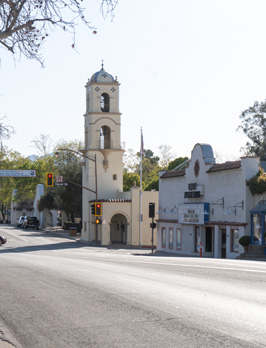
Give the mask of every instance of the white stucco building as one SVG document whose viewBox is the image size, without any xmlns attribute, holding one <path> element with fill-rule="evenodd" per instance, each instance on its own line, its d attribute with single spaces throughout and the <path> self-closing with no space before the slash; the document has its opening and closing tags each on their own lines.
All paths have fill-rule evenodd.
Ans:
<svg viewBox="0 0 266 348">
<path fill-rule="evenodd" d="M 58 212 L 55 210 L 49 211 L 51 210 L 45 209 L 42 213 L 38 209 L 38 204 L 41 198 L 44 194 L 44 184 L 37 184 L 36 189 L 35 198 L 27 204 L 23 204 L 23 202 L 18 204 L 11 200 L 11 224 L 16 224 L 17 220 L 20 216 L 33 216 L 37 217 L 40 222 L 40 228 L 45 228 L 51 226 L 56 226 L 57 222 L 57 218 Z M 15 196 L 17 190 L 13 190 L 12 196 Z"/>
<path fill-rule="evenodd" d="M 243 247 L 237 242 L 242 235 L 250 235 L 251 223 L 251 211 L 258 203 L 259 197 L 253 196 L 245 182 L 258 173 L 260 162 L 260 157 L 243 157 L 237 161 L 216 164 L 211 145 L 205 144 L 196 144 L 193 148 L 188 166 L 184 169 L 173 171 L 161 172 L 159 182 L 159 212 L 157 228 L 157 249 L 163 251 L 191 255 L 196 255 L 205 257 L 226 258 L 234 258 L 243 252 Z"/>
<path fill-rule="evenodd" d="M 140 188 L 133 187 L 130 192 L 123 192 L 123 159 L 124 145 L 121 141 L 121 114 L 119 108 L 119 91 L 120 83 L 112 75 L 105 71 L 102 64 L 102 69 L 91 76 L 86 85 L 86 112 L 84 116 L 84 145 L 81 150 L 84 156 L 83 171 L 83 208 L 82 239 L 88 241 L 95 241 L 103 245 L 109 245 L 113 243 L 147 246 L 151 246 L 151 234 L 150 221 L 148 214 L 149 203 L 153 202 L 158 210 L 158 192 L 144 192 L 140 194 Z M 95 217 L 91 213 L 91 206 L 92 202 L 100 202 L 102 206 L 101 224 L 95 225 Z M 156 245 L 156 234 L 155 232 L 154 244 Z"/>
</svg>

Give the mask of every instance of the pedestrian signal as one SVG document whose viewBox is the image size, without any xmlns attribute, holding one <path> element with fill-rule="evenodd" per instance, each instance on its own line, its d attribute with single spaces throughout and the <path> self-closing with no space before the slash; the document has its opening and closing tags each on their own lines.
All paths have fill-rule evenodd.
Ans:
<svg viewBox="0 0 266 348">
<path fill-rule="evenodd" d="M 46 183 L 47 187 L 53 187 L 54 185 L 53 177 L 53 173 L 46 173 Z"/>
<path fill-rule="evenodd" d="M 101 220 L 97 218 L 96 217 L 95 223 L 98 224 L 96 225 L 101 224 Z"/>
<path fill-rule="evenodd" d="M 149 218 L 154 218 L 155 216 L 155 203 L 149 203 Z"/>
</svg>

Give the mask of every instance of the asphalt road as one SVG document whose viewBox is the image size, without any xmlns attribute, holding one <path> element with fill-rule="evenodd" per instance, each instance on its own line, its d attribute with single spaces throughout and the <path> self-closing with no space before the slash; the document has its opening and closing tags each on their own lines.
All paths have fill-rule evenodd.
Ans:
<svg viewBox="0 0 266 348">
<path fill-rule="evenodd" d="M 102 348 L 131 347 L 146 348 L 155 347 L 210 348 L 214 347 L 251 348 L 266 347 L 266 262 L 257 261 L 203 259 L 155 255 L 146 250 L 91 247 L 86 244 L 40 231 L 20 230 L 12 226 L 2 225 L 0 229 L 0 235 L 6 235 L 8 242 L 0 250 L 0 295 L 0 330 L 3 334 L 2 339 L 7 340 L 18 348 L 81 348 L 85 347 Z"/>
</svg>

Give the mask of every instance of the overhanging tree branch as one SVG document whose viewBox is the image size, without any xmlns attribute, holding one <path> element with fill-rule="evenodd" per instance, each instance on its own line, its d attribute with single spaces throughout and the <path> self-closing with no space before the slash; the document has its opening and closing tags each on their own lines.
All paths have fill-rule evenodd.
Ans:
<svg viewBox="0 0 266 348">
<path fill-rule="evenodd" d="M 0 0 L 0 44 L 5 48 L 15 54 L 18 53 L 23 55 L 30 59 L 35 59 L 43 63 L 40 53 L 41 47 L 44 40 L 48 36 L 48 32 L 51 30 L 51 26 L 60 28 L 65 31 L 73 33 L 73 41 L 72 48 L 74 47 L 75 35 L 75 27 L 80 21 L 91 30 L 95 29 L 86 18 L 85 13 L 85 8 L 80 5 L 82 1 L 72 0 L 18 0 L 14 1 L 8 0 Z M 100 5 L 103 15 L 112 14 L 117 4 L 118 0 L 102 0 Z"/>
</svg>

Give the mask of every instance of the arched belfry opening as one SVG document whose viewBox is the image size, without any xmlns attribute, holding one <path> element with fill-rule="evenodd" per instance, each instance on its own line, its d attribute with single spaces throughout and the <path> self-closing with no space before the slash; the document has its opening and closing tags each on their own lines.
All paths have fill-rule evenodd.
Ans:
<svg viewBox="0 0 266 348">
<path fill-rule="evenodd" d="M 110 225 L 110 236 L 111 244 L 126 244 L 127 242 L 127 221 L 126 217 L 122 214 L 120 214 L 118 213 L 112 217 Z"/>
<path fill-rule="evenodd" d="M 110 108 L 110 98 L 108 94 L 107 93 L 103 93 L 101 96 L 100 100 L 101 110 L 103 112 L 109 112 Z"/>
<path fill-rule="evenodd" d="M 111 131 L 109 127 L 107 126 L 102 126 L 100 132 L 100 148 L 103 149 L 110 149 L 111 147 Z"/>
</svg>

